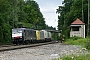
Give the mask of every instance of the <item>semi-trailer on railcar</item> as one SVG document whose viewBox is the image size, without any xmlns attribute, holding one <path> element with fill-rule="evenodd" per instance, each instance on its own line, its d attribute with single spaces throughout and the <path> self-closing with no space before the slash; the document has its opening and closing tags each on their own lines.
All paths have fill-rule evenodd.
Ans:
<svg viewBox="0 0 90 60">
<path fill-rule="evenodd" d="M 38 42 L 42 41 L 43 42 L 47 41 L 51 41 L 51 37 L 52 39 L 51 34 L 51 33 L 45 30 L 39 30 L 41 31 L 32 29 L 26 28 L 15 28 L 13 29 L 12 30 L 12 42 L 15 44 L 25 44 Z"/>
</svg>

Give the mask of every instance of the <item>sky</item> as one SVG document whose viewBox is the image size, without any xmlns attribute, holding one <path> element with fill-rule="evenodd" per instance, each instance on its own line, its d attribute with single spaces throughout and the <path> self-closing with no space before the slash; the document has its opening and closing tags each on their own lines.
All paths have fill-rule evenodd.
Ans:
<svg viewBox="0 0 90 60">
<path fill-rule="evenodd" d="M 58 14 L 56 14 L 56 9 L 59 8 L 57 7 L 62 5 L 62 1 L 64 0 L 35 0 L 38 4 L 41 12 L 42 12 L 43 15 L 45 19 L 46 24 L 49 26 L 55 27 L 57 30 L 58 22 Z"/>
</svg>

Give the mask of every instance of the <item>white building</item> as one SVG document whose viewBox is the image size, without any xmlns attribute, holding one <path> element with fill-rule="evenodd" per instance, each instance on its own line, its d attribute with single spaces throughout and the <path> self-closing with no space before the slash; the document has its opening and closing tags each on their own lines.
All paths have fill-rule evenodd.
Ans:
<svg viewBox="0 0 90 60">
<path fill-rule="evenodd" d="M 72 21 L 71 25 L 70 37 L 78 36 L 79 37 L 85 38 L 85 23 L 84 23 L 79 19 L 77 18 L 73 23 Z"/>
</svg>

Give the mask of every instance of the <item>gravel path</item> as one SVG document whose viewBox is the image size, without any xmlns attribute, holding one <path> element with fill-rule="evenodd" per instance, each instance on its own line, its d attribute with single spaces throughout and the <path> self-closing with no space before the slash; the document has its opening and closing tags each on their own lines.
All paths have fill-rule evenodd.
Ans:
<svg viewBox="0 0 90 60">
<path fill-rule="evenodd" d="M 51 60 L 55 58 L 58 58 L 64 55 L 75 54 L 79 55 L 80 54 L 87 54 L 88 53 L 87 50 L 82 50 L 82 47 L 81 46 L 69 45 L 63 45 L 60 43 L 56 44 L 52 44 L 40 46 L 27 48 L 15 50 L 9 51 L 0 52 L 0 60 Z"/>
</svg>

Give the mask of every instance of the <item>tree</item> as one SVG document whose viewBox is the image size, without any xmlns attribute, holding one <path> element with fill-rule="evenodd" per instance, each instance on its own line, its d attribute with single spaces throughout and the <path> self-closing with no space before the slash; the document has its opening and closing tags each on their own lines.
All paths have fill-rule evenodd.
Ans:
<svg viewBox="0 0 90 60">
<path fill-rule="evenodd" d="M 68 37 L 70 30 L 69 28 L 68 28 L 75 19 L 78 18 L 82 20 L 82 0 L 64 0 L 63 2 L 63 6 L 59 6 L 58 10 L 57 8 L 57 13 L 59 14 L 58 19 L 58 27 L 60 31 L 60 27 L 62 24 L 62 34 L 66 35 L 66 37 Z M 84 4 L 83 2 L 83 7 L 84 11 L 83 9 L 84 13 L 84 20 L 83 23 L 84 21 L 87 25 L 87 14 L 88 16 L 87 12 L 88 14 L 87 9 L 87 0 L 83 0 Z M 67 35 L 67 33 L 68 33 L 68 34 Z"/>
<path fill-rule="evenodd" d="M 42 14 L 40 11 L 39 5 L 38 5 L 36 1 L 32 0 L 26 0 L 28 1 L 20 0 L 0 0 L 0 44 L 3 43 L 10 43 L 11 41 L 11 32 L 12 28 L 23 27 L 31 28 L 36 29 L 37 27 L 40 31 L 40 29 L 45 29 L 46 27 L 46 26 L 43 15 Z"/>
<path fill-rule="evenodd" d="M 10 33 L 11 31 L 10 21 L 11 17 L 11 7 L 10 9 L 11 6 L 9 2 L 7 1 L 9 0 L 0 0 L 1 4 L 0 2 L 0 42 L 6 43 L 4 42 L 10 42 L 11 38 L 10 36 L 12 35 Z"/>
<path fill-rule="evenodd" d="M 38 5 L 36 1 L 31 0 L 27 0 L 25 4 L 25 8 L 24 11 L 27 15 L 28 19 L 27 17 L 27 23 L 33 24 L 32 25 L 35 29 L 35 27 L 37 24 L 39 28 L 37 29 L 45 29 L 46 25 L 42 14 L 40 11 L 39 5 Z"/>
</svg>

